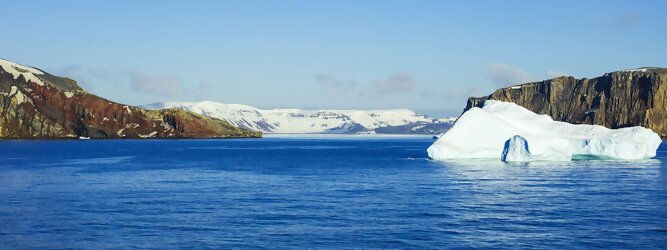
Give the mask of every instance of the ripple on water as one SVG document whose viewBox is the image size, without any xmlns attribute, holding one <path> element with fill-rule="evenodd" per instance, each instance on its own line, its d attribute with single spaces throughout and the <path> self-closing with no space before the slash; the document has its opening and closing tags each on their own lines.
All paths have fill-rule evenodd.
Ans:
<svg viewBox="0 0 667 250">
<path fill-rule="evenodd" d="M 662 160 L 667 152 L 661 149 L 657 160 L 629 162 L 608 161 L 541 162 L 514 164 L 479 160 L 440 162 L 428 160 L 425 151 L 433 140 L 399 138 L 379 140 L 300 139 L 268 140 L 91 141 L 85 144 L 66 142 L 23 142 L 0 153 L 0 192 L 0 236 L 0 245 L 10 248 L 124 248 L 414 248 L 661 248 L 667 244 L 667 168 Z"/>
</svg>

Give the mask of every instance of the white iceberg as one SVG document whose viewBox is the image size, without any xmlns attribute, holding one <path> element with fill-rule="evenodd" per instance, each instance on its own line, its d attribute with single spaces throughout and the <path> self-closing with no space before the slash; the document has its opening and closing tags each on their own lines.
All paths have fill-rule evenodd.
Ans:
<svg viewBox="0 0 667 250">
<path fill-rule="evenodd" d="M 451 128 L 427 149 L 429 157 L 436 160 L 473 159 L 499 159 L 506 162 L 517 161 L 563 161 L 582 159 L 634 160 L 653 158 L 662 140 L 655 132 L 643 127 L 632 127 L 616 129 L 611 129 L 597 125 L 576 125 L 568 123 L 555 121 L 547 115 L 539 115 L 513 103 L 491 100 L 487 100 L 482 108 L 473 108 L 464 113 Z"/>
<path fill-rule="evenodd" d="M 532 154 L 530 151 L 527 140 L 523 136 L 515 135 L 507 141 L 505 143 L 501 157 L 501 160 L 506 162 L 511 161 L 523 161 L 528 159 L 532 159 Z"/>
</svg>

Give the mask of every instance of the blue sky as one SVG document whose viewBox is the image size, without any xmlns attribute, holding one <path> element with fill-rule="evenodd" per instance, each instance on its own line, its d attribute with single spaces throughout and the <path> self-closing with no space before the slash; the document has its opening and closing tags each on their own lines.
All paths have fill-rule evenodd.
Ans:
<svg viewBox="0 0 667 250">
<path fill-rule="evenodd" d="M 0 1 L 3 15 L 2 41 L 0 45 L 0 58 L 38 67 L 54 74 L 68 76 L 80 82 L 85 89 L 112 100 L 134 105 L 163 101 L 193 101 L 204 100 L 246 104 L 262 108 L 323 108 L 356 109 L 408 108 L 434 116 L 456 115 L 464 108 L 467 97 L 487 94 L 499 87 L 565 74 L 580 77 L 594 77 L 610 71 L 647 66 L 667 67 L 667 1 L 331 1 Z"/>
</svg>

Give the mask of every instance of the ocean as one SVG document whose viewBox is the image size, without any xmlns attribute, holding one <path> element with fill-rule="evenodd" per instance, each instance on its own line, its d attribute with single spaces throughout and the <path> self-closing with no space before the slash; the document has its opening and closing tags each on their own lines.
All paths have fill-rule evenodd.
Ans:
<svg viewBox="0 0 667 250">
<path fill-rule="evenodd" d="M 294 136 L 257 139 L 199 140 L 0 140 L 0 248 L 7 249 L 248 248 L 407 249 L 480 248 L 667 248 L 667 149 L 663 143 L 656 159 L 629 162 L 609 161 L 586 161 L 510 164 L 493 161 L 436 162 L 428 159 L 425 149 L 434 141 L 429 137 L 375 137 L 371 136 L 311 137 Z"/>
</svg>

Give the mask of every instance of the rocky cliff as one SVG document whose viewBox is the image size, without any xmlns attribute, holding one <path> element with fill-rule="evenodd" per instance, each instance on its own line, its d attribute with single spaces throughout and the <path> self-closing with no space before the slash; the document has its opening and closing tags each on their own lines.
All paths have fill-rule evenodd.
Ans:
<svg viewBox="0 0 667 250">
<path fill-rule="evenodd" d="M 667 137 L 667 69 L 661 68 L 641 68 L 639 69 L 613 72 L 591 79 L 578 79 L 571 77 L 560 77 L 539 82 L 528 83 L 500 89 L 487 96 L 478 98 L 474 97 L 469 98 L 465 110 L 482 105 L 484 101 L 489 99 L 513 102 L 539 114 L 547 114 L 555 120 L 578 124 L 594 124 L 601 125 L 611 128 L 618 128 L 632 126 L 642 126 L 651 129 L 662 137 Z"/>
<path fill-rule="evenodd" d="M 71 79 L 55 76 L 38 69 L 21 65 L 0 59 L 0 138 L 75 138 L 79 137 L 102 138 L 215 138 L 238 137 L 259 137 L 262 133 L 239 128 L 221 120 L 207 117 L 179 109 L 147 110 L 113 102 L 86 92 Z"/>
</svg>

